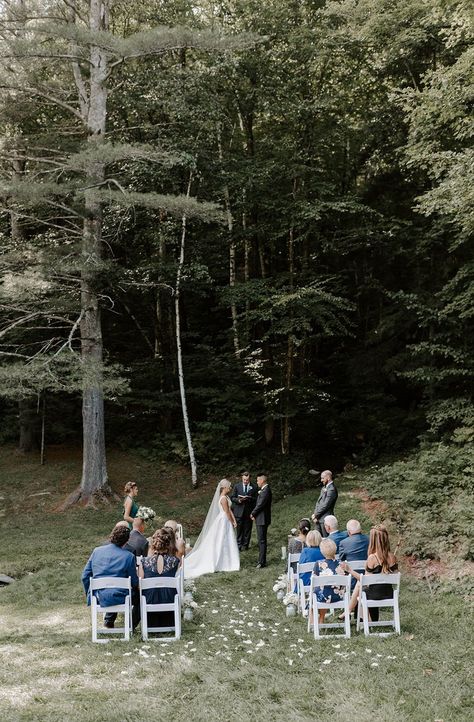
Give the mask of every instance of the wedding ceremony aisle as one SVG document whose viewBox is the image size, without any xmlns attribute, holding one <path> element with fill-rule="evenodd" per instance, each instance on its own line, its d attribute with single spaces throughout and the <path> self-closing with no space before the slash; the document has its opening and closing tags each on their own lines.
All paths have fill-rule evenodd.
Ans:
<svg viewBox="0 0 474 722">
<path fill-rule="evenodd" d="M 290 527 L 314 507 L 317 489 L 276 501 L 269 536 L 269 567 L 255 570 L 257 556 L 255 533 L 249 551 L 243 552 L 241 572 L 207 575 L 197 580 L 195 599 L 198 605 L 193 622 L 184 622 L 182 638 L 175 643 L 143 642 L 137 632 L 128 644 L 115 639 L 104 645 L 92 645 L 90 609 L 86 606 L 80 582 L 80 572 L 93 547 L 105 540 L 119 513 L 113 506 L 95 510 L 74 508 L 63 514 L 56 508 L 70 489 L 79 459 L 63 461 L 60 452 L 51 451 L 49 465 L 41 469 L 30 460 L 14 458 L 13 448 L 0 459 L 0 475 L 9 482 L 2 504 L 4 511 L 1 528 L 1 570 L 17 580 L 0 591 L 0 651 L 3 662 L 0 673 L 0 704 L 2 718 L 10 722 L 62 720 L 154 722 L 158 719 L 201 720 L 283 720 L 331 722 L 362 721 L 468 720 L 470 699 L 468 685 L 470 667 L 465 647 L 471 625 L 463 599 L 454 586 L 414 579 L 402 564 L 401 637 L 365 639 L 362 633 L 347 639 L 313 640 L 302 617 L 286 618 L 284 606 L 277 601 L 271 585 L 285 567 L 280 558 Z M 111 479 L 137 478 L 141 496 L 163 520 L 171 516 L 180 519 L 190 537 L 195 539 L 220 472 L 197 491 L 187 489 L 187 476 L 177 468 L 162 468 L 131 455 L 113 451 L 110 456 Z M 366 531 L 371 524 L 354 490 L 363 485 L 363 477 L 356 472 L 338 477 L 339 497 L 337 511 L 342 527 L 349 518 L 357 517 Z"/>
</svg>

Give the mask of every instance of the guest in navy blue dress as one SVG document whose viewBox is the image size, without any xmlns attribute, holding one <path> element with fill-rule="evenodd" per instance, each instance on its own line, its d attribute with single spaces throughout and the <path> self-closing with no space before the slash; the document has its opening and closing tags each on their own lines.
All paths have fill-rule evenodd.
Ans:
<svg viewBox="0 0 474 722">
<path fill-rule="evenodd" d="M 150 547 L 150 556 L 142 558 L 142 563 L 139 567 L 139 578 L 167 577 L 175 577 L 181 561 L 176 555 L 176 545 L 174 535 L 171 528 L 160 528 L 153 534 Z M 172 588 L 156 588 L 143 591 L 148 604 L 173 603 L 177 590 Z M 175 625 L 174 612 L 152 612 L 147 614 L 147 622 L 149 627 L 170 627 Z"/>
<path fill-rule="evenodd" d="M 321 542 L 321 534 L 316 530 L 312 530 L 307 534 L 306 541 L 306 547 L 302 550 L 299 561 L 299 564 L 301 564 L 323 560 L 323 556 L 320 550 L 319 546 Z M 311 572 L 307 572 L 299 574 L 302 580 L 305 587 L 310 585 Z M 295 592 L 299 591 L 295 587 Z"/>
<path fill-rule="evenodd" d="M 316 561 L 314 568 L 314 575 L 328 577 L 328 583 L 333 575 L 346 575 L 345 570 L 335 558 L 337 549 L 336 544 L 333 540 L 328 537 L 321 541 L 320 545 L 320 549 L 325 558 L 321 561 Z M 326 603 L 334 603 L 340 601 L 344 595 L 345 587 L 327 586 L 316 588 L 315 594 L 319 602 Z M 319 610 L 319 623 L 322 624 L 328 610 Z"/>
</svg>

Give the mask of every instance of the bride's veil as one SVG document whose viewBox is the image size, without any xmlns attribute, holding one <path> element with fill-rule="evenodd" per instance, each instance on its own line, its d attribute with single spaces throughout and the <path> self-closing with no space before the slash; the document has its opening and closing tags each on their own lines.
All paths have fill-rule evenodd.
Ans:
<svg viewBox="0 0 474 722">
<path fill-rule="evenodd" d="M 220 508 L 219 501 L 221 488 L 224 483 L 229 483 L 226 479 L 222 479 L 217 485 L 211 504 L 201 531 L 193 547 L 191 554 L 198 550 L 206 537 L 209 530 L 220 512 Z"/>
</svg>

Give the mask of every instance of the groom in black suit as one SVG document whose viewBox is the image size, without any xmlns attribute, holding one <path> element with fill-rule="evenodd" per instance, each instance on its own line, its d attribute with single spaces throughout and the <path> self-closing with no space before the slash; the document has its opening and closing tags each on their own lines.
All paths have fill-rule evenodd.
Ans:
<svg viewBox="0 0 474 722">
<path fill-rule="evenodd" d="M 242 481 L 236 484 L 233 489 L 231 497 L 232 504 L 232 508 L 237 524 L 237 542 L 239 551 L 249 548 L 252 526 L 251 512 L 255 505 L 257 498 L 257 490 L 250 482 L 250 474 L 246 470 L 242 475 Z"/>
<path fill-rule="evenodd" d="M 259 474 L 257 477 L 257 484 L 259 488 L 257 502 L 251 514 L 251 519 L 255 521 L 259 548 L 259 560 L 256 568 L 262 568 L 266 567 L 267 537 L 267 531 L 271 521 L 271 509 L 272 495 L 271 490 L 267 482 L 267 478 L 265 474 Z"/>
</svg>

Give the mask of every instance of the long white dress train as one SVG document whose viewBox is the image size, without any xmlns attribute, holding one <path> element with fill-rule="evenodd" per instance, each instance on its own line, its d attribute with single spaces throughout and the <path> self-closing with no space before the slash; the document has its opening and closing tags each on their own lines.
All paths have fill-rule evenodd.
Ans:
<svg viewBox="0 0 474 722">
<path fill-rule="evenodd" d="M 240 557 L 234 529 L 219 501 L 219 511 L 205 532 L 206 524 L 203 528 L 204 536 L 199 537 L 194 549 L 184 560 L 184 578 L 195 578 L 205 574 L 221 571 L 238 571 L 240 567 Z M 226 496 L 224 503 L 229 503 Z"/>
</svg>

